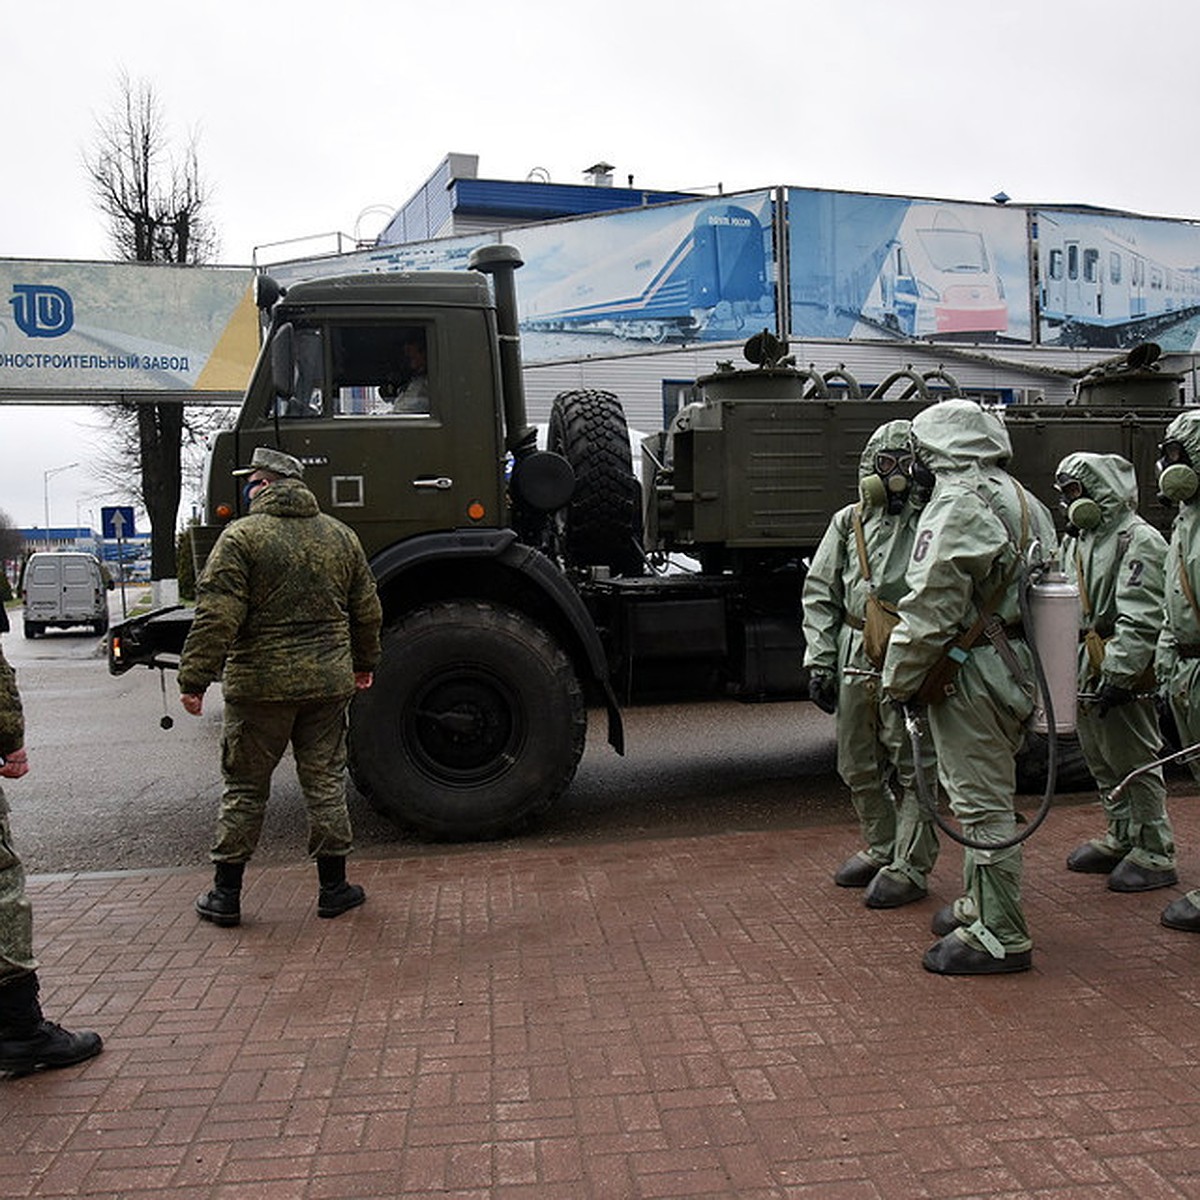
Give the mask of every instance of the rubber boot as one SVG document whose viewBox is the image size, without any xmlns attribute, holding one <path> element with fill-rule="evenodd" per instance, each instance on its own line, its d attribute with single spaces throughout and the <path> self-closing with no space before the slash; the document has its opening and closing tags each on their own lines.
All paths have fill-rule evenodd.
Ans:
<svg viewBox="0 0 1200 1200">
<path fill-rule="evenodd" d="M 320 889 L 318 899 L 318 916 L 322 918 L 334 918 L 364 903 L 366 898 L 364 888 L 346 882 L 346 860 L 344 856 L 325 855 L 316 857 Z"/>
<path fill-rule="evenodd" d="M 209 891 L 200 894 L 195 901 L 195 909 L 200 917 L 222 927 L 232 927 L 240 924 L 240 894 L 245 863 L 216 862 L 214 872 L 214 885 Z"/>
<path fill-rule="evenodd" d="M 28 973 L 0 986 L 0 1071 L 16 1075 L 26 1074 L 42 1069 L 53 1069 L 77 1064 L 99 1054 L 102 1048 L 102 1040 L 97 1033 L 90 1031 L 73 1033 L 43 1018 L 38 998 L 39 985 L 36 973 Z"/>
</svg>

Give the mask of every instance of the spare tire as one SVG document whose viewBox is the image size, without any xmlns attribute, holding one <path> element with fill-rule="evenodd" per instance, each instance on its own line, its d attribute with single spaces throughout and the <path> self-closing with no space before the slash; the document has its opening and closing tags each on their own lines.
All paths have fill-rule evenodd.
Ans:
<svg viewBox="0 0 1200 1200">
<path fill-rule="evenodd" d="M 548 426 L 548 449 L 564 457 L 573 469 L 576 481 L 573 497 L 559 514 L 559 551 L 566 565 L 584 567 L 604 566 L 617 575 L 639 575 L 643 573 L 641 492 L 632 469 L 628 427 L 619 399 L 610 392 L 594 390 L 560 392 L 553 402 Z"/>
</svg>

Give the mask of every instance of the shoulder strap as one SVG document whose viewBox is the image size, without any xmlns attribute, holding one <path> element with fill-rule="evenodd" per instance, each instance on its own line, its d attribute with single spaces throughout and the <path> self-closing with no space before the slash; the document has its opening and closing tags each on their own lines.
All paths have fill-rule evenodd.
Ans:
<svg viewBox="0 0 1200 1200">
<path fill-rule="evenodd" d="M 871 573 L 867 555 L 861 510 L 861 505 L 856 505 L 853 511 L 852 518 L 861 573 L 864 581 L 870 584 L 871 580 Z"/>
<path fill-rule="evenodd" d="M 1078 540 L 1076 540 L 1075 553 L 1076 579 L 1079 590 L 1081 613 L 1084 625 L 1090 626 L 1092 618 L 1091 612 L 1092 608 L 1090 596 L 1085 581 L 1080 548 Z"/>
<path fill-rule="evenodd" d="M 1200 621 L 1200 607 L 1197 603 L 1196 595 L 1187 573 L 1183 553 L 1179 557 L 1179 570 L 1181 585 L 1185 595 L 1199 623 Z"/>
<path fill-rule="evenodd" d="M 1092 621 L 1092 606 L 1084 575 L 1079 540 L 1075 538 L 1075 552 L 1076 574 L 1080 597 L 1081 613 L 1084 625 L 1090 626 Z M 1114 568 L 1118 570 L 1131 543 L 1133 534 L 1128 527 L 1117 534 L 1117 553 Z"/>
</svg>

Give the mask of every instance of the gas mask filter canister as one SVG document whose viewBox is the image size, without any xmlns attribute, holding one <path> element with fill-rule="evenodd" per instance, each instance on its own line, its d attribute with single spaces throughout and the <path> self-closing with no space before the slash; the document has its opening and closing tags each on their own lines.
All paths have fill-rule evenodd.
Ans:
<svg viewBox="0 0 1200 1200">
<path fill-rule="evenodd" d="M 1192 499 L 1200 488 L 1200 477 L 1189 464 L 1176 462 L 1168 466 L 1160 473 L 1158 484 L 1160 494 L 1168 500 L 1174 503 L 1186 502 Z"/>
<path fill-rule="evenodd" d="M 1067 519 L 1072 526 L 1081 531 L 1087 531 L 1097 528 L 1101 520 L 1101 509 L 1095 500 L 1085 495 L 1071 502 L 1067 509 Z"/>
</svg>

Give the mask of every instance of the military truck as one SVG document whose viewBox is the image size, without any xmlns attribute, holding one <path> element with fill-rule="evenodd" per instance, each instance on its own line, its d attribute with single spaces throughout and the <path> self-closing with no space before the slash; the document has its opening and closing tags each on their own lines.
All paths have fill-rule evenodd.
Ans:
<svg viewBox="0 0 1200 1200">
<path fill-rule="evenodd" d="M 622 704 L 717 696 L 748 702 L 807 696 L 799 613 L 804 568 L 836 508 L 855 499 L 860 449 L 876 426 L 960 390 L 948 374 L 899 371 L 868 394 L 845 372 L 798 368 L 767 330 L 745 344 L 746 366 L 723 362 L 697 383 L 696 399 L 642 444 L 640 480 L 619 398 L 600 390 L 567 391 L 555 398 L 543 440 L 528 419 L 523 392 L 515 287 L 518 251 L 496 244 L 474 252 L 468 272 L 358 275 L 299 283 L 285 293 L 267 276 L 258 277 L 258 302 L 270 323 L 234 429 L 215 438 L 207 469 L 204 523 L 193 531 L 198 569 L 222 528 L 246 510 L 231 473 L 262 443 L 298 456 L 321 506 L 356 529 L 376 575 L 385 615 L 383 657 L 372 688 L 354 698 L 349 747 L 354 781 L 378 811 L 431 837 L 478 838 L 506 833 L 550 805 L 569 786 L 584 748 L 589 709 L 606 709 L 608 742 L 623 753 Z M 1133 400 L 1097 383 L 1087 405 L 1008 412 L 1022 477 L 1051 501 L 1053 467 L 1069 449 L 1117 450 L 1133 460 L 1146 480 L 1162 428 L 1178 403 L 1178 383 L 1139 360 L 1145 386 Z M 110 670 L 175 665 L 192 615 L 180 607 L 127 621 L 110 634 Z"/>
</svg>

